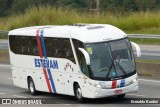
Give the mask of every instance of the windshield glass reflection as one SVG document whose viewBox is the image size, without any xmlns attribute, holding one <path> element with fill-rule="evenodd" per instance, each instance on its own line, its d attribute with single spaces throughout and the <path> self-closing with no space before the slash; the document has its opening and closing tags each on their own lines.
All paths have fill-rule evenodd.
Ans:
<svg viewBox="0 0 160 107">
<path fill-rule="evenodd" d="M 130 44 L 128 40 L 129 39 L 122 39 L 124 40 L 120 40 L 109 42 L 93 43 L 89 43 L 85 45 L 86 47 L 86 49 L 90 56 L 91 64 L 90 66 L 91 70 L 93 79 L 94 77 L 101 78 L 114 78 L 126 75 L 130 73 L 135 71 L 135 64 L 133 56 L 133 52 L 132 52 Z"/>
</svg>

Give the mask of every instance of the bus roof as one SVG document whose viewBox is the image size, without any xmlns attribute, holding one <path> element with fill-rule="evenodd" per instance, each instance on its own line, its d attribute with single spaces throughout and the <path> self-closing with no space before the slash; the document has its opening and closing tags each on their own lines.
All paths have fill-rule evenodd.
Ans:
<svg viewBox="0 0 160 107">
<path fill-rule="evenodd" d="M 32 36 L 36 36 L 36 31 L 39 29 L 43 29 L 44 31 L 44 37 L 49 37 L 66 38 L 70 38 L 77 39 L 85 43 L 96 42 L 108 41 L 113 40 L 124 38 L 127 36 L 123 31 L 118 28 L 108 24 L 75 24 L 71 25 L 62 25 L 64 26 L 56 25 L 52 25 L 40 26 L 36 26 L 21 28 L 9 31 L 9 35 L 19 35 Z"/>
</svg>

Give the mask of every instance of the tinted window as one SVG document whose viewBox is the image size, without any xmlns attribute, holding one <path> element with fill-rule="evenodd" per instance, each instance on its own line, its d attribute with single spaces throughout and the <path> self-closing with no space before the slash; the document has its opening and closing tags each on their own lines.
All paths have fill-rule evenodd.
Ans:
<svg viewBox="0 0 160 107">
<path fill-rule="evenodd" d="M 80 52 L 78 48 L 84 48 L 84 46 L 82 42 L 78 40 L 73 39 L 73 43 L 75 48 L 76 53 L 80 66 L 81 70 L 85 75 L 89 76 L 89 73 L 87 65 L 85 59 L 84 54 L 83 56 L 82 52 Z"/>
<path fill-rule="evenodd" d="M 70 40 L 67 38 L 56 38 L 46 37 L 44 38 L 45 42 L 47 55 L 48 57 L 65 58 L 70 60 L 74 62 L 75 63 L 73 52 L 71 47 Z M 37 41 L 35 36 L 20 36 L 10 35 L 9 37 L 10 47 L 11 51 L 15 53 L 16 54 L 26 55 L 30 55 L 39 56 L 38 45 L 37 46 Z"/>
<path fill-rule="evenodd" d="M 36 37 L 32 36 L 9 36 L 10 47 L 11 51 L 15 53 L 15 54 L 30 55 L 39 55 L 38 50 L 37 44 Z"/>
<path fill-rule="evenodd" d="M 80 57 L 82 53 L 80 52 L 78 48 L 84 48 L 83 43 L 81 41 L 73 39 L 73 42 L 75 49 L 78 60 L 80 61 L 81 58 Z M 79 61 L 79 63 L 80 63 L 80 62 Z"/>
<path fill-rule="evenodd" d="M 45 38 L 46 48 L 47 52 L 47 56 L 50 57 L 65 58 L 70 60 L 74 62 L 75 63 L 73 52 L 71 47 L 70 40 L 67 38 Z"/>
</svg>

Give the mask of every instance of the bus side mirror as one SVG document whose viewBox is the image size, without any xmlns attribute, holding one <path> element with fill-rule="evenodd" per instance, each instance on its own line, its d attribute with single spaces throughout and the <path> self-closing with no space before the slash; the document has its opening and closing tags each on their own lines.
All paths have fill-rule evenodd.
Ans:
<svg viewBox="0 0 160 107">
<path fill-rule="evenodd" d="M 138 44 L 137 44 L 133 42 L 131 42 L 131 44 L 134 48 L 135 47 L 137 55 L 137 57 L 140 57 L 141 55 L 141 50 Z"/>
<path fill-rule="evenodd" d="M 87 51 L 82 48 L 78 48 L 83 54 L 85 58 L 87 66 L 88 65 L 90 65 L 90 57 Z"/>
</svg>

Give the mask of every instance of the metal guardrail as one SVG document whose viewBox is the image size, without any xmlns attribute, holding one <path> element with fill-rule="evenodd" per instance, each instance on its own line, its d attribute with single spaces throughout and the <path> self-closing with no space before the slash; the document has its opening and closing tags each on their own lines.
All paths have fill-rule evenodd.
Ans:
<svg viewBox="0 0 160 107">
<path fill-rule="evenodd" d="M 160 35 L 146 34 L 128 34 L 126 35 L 130 38 L 134 38 L 147 39 L 147 38 L 150 39 L 160 39 Z M 7 34 L 9 31 L 4 30 L 0 30 L 0 34 Z"/>
<path fill-rule="evenodd" d="M 0 29 L 0 34 L 7 34 L 8 32 L 9 31 L 1 30 Z"/>
<path fill-rule="evenodd" d="M 160 39 L 160 35 L 156 35 L 148 34 L 127 34 L 129 38 L 134 38 L 147 39 L 147 38 L 150 39 Z"/>
</svg>

